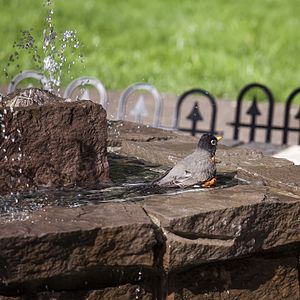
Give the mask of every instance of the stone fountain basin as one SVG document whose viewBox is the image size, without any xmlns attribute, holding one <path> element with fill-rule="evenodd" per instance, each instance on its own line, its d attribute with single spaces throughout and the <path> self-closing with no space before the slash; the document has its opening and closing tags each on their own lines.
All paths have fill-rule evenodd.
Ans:
<svg viewBox="0 0 300 300">
<path fill-rule="evenodd" d="M 222 161 L 219 165 L 219 172 L 236 174 L 245 184 L 165 195 L 150 195 L 139 200 L 116 203 L 102 203 L 73 208 L 59 207 L 44 208 L 31 214 L 24 220 L 12 220 L 7 217 L 0 217 L 1 228 L 0 241 L 0 272 L 1 276 L 0 299 L 24 299 L 28 297 L 35 299 L 265 299 L 299 299 L 298 261 L 300 234 L 299 214 L 300 210 L 300 168 L 285 160 L 267 157 L 253 150 L 226 147 L 221 145 L 217 157 Z M 197 139 L 127 122 L 108 122 L 108 147 L 124 155 L 132 156 L 165 166 L 170 166 L 195 148 Z"/>
</svg>

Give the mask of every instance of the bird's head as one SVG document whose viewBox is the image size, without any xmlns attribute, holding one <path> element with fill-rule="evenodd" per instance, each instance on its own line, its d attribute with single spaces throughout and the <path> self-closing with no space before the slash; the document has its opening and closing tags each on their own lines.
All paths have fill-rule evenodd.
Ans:
<svg viewBox="0 0 300 300">
<path fill-rule="evenodd" d="M 210 156 L 214 156 L 217 148 L 217 143 L 223 138 L 220 136 L 215 136 L 211 134 L 207 133 L 202 135 L 198 143 L 198 149 L 202 149 L 207 151 L 212 155 Z"/>
</svg>

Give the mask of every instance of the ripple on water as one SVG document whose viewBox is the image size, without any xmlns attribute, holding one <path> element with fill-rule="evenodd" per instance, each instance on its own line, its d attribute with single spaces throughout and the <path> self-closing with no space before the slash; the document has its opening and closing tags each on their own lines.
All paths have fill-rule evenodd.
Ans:
<svg viewBox="0 0 300 300">
<path fill-rule="evenodd" d="M 184 192 L 184 190 L 149 187 L 149 183 L 160 176 L 165 171 L 162 168 L 138 159 L 121 156 L 114 154 L 109 154 L 108 158 L 110 167 L 110 177 L 112 181 L 110 184 L 93 189 L 87 189 L 78 187 L 68 188 L 44 188 L 37 190 L 20 193 L 13 193 L 7 196 L 0 196 L 0 215 L 4 216 L 8 216 L 10 220 L 19 219 L 28 219 L 28 215 L 32 212 L 49 206 L 76 207 L 87 205 L 91 205 L 103 202 L 119 202 L 142 199 L 147 195 L 167 193 L 174 194 Z M 233 174 L 218 174 L 218 184 L 217 188 L 222 188 L 238 184 Z M 194 189 L 196 192 L 200 188 L 196 186 Z"/>
</svg>

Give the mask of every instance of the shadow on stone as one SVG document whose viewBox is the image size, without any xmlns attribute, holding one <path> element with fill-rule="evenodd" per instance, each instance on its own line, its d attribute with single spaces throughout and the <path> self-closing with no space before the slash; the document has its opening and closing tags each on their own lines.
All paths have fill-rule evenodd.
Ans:
<svg viewBox="0 0 300 300">
<path fill-rule="evenodd" d="M 161 283 L 161 272 L 141 266 L 126 267 L 118 266 L 114 267 L 108 266 L 100 267 L 88 267 L 83 270 L 78 270 L 69 274 L 31 281 L 26 281 L 21 284 L 0 285 L 2 295 L 14 297 L 22 295 L 22 299 L 54 299 L 50 297 L 54 292 L 58 293 L 59 299 L 72 299 L 67 297 L 73 296 L 77 299 L 84 300 L 90 291 L 98 291 L 99 295 L 101 290 L 105 294 L 103 290 L 109 287 L 112 291 L 114 287 L 117 291 L 120 286 L 127 285 L 127 289 L 129 290 L 132 298 L 123 298 L 126 299 L 133 299 L 141 293 L 151 295 L 151 299 L 161 297 L 158 293 L 161 289 L 159 287 Z"/>
<path fill-rule="evenodd" d="M 222 263 L 207 264 L 199 267 L 195 267 L 183 272 L 173 273 L 169 274 L 169 289 L 168 294 L 171 299 L 246 299 L 298 299 L 299 295 L 298 276 L 297 261 L 296 256 L 287 256 L 286 254 L 280 255 L 266 255 L 247 258 L 240 260 L 233 260 Z"/>
</svg>

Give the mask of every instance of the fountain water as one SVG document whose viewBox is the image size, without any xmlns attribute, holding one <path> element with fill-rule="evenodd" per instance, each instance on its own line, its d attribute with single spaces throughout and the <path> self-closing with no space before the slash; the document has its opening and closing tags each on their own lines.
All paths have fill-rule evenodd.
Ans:
<svg viewBox="0 0 300 300">
<path fill-rule="evenodd" d="M 63 32 L 60 37 L 55 30 L 52 17 L 54 12 L 52 6 L 51 0 L 47 0 L 48 14 L 45 19 L 45 28 L 43 34 L 44 35 L 43 50 L 45 56 L 43 62 L 43 70 L 44 74 L 48 79 L 48 86 L 45 88 L 52 91 L 56 88 L 60 90 L 62 71 L 64 65 L 66 62 L 65 52 L 68 46 L 76 50 L 79 48 L 80 43 L 75 30 L 68 30 Z M 68 62 L 68 74 L 70 71 L 70 69 L 74 61 Z"/>
<path fill-rule="evenodd" d="M 42 50 L 38 48 L 33 29 L 25 30 L 21 30 L 21 37 L 13 43 L 14 52 L 9 56 L 7 65 L 4 69 L 5 75 L 8 79 L 12 79 L 15 74 L 10 75 L 9 69 L 12 64 L 14 64 L 21 74 L 22 70 L 19 61 L 20 56 L 29 54 L 32 65 L 35 70 L 41 72 L 47 80 L 43 85 L 45 89 L 59 94 L 62 79 L 63 69 L 67 75 L 76 61 L 83 63 L 83 58 L 79 51 L 80 43 L 75 30 L 67 30 L 61 33 L 58 33 L 54 26 L 53 15 L 54 15 L 53 4 L 51 0 L 45 0 L 45 6 L 47 9 L 47 13 L 44 21 L 43 40 Z M 67 61 L 66 53 L 69 48 L 71 51 L 72 61 Z"/>
<path fill-rule="evenodd" d="M 77 61 L 82 59 L 82 55 L 76 55 L 80 44 L 75 30 L 67 30 L 60 34 L 55 30 L 53 19 L 53 4 L 51 0 L 45 0 L 45 6 L 47 10 L 47 14 L 44 21 L 43 40 L 43 45 L 42 49 L 38 49 L 38 44 L 35 38 L 33 29 L 25 30 L 21 30 L 21 37 L 13 43 L 13 53 L 8 57 L 8 62 L 4 70 L 6 77 L 14 77 L 9 75 L 9 69 L 13 63 L 21 74 L 22 70 L 19 61 L 20 56 L 29 54 L 33 67 L 37 70 L 43 73 L 43 85 L 45 89 L 51 92 L 59 93 L 61 84 L 62 72 L 67 63 L 67 72 L 68 74 L 72 65 Z M 15 128 L 13 132 L 7 133 L 7 123 L 11 115 L 16 119 L 18 111 L 14 113 L 14 106 L 25 106 L 35 104 L 41 104 L 45 102 L 44 99 L 54 99 L 55 97 L 34 89 L 29 89 L 22 92 L 16 94 L 12 101 L 7 101 L 7 96 L 3 102 L 3 97 L 0 99 L 3 106 L 5 106 L 0 117 L 1 135 L 4 140 L 8 140 L 12 143 L 19 143 L 21 134 L 22 128 Z M 4 162 L 13 161 L 17 164 L 25 156 L 20 145 L 15 155 L 8 156 L 6 147 L 2 142 L 1 150 Z M 11 190 L 14 190 L 14 185 L 20 183 L 19 176 L 23 176 L 22 171 L 22 167 L 18 167 L 18 171 L 13 173 L 10 177 L 11 179 L 9 183 Z M 67 49 L 71 49 L 73 57 L 72 61 L 67 62 L 66 55 Z M 20 199 L 18 194 L 12 192 L 13 203 L 18 203 Z M 11 114 L 7 116 L 8 110 Z M 28 156 L 26 159 L 30 159 Z"/>
<path fill-rule="evenodd" d="M 158 177 L 160 169 L 158 167 L 143 161 L 118 155 L 111 153 L 108 157 L 110 168 L 110 178 L 113 182 L 101 186 L 97 188 L 83 188 L 75 186 L 71 188 L 64 187 L 46 188 L 32 189 L 28 191 L 12 193 L 4 196 L 0 196 L 0 216 L 6 216 L 8 221 L 26 219 L 30 213 L 48 206 L 73 207 L 103 203 L 108 202 L 121 202 L 136 199 L 142 199 L 144 195 L 132 189 L 131 185 L 140 182 L 147 183 Z"/>
</svg>

